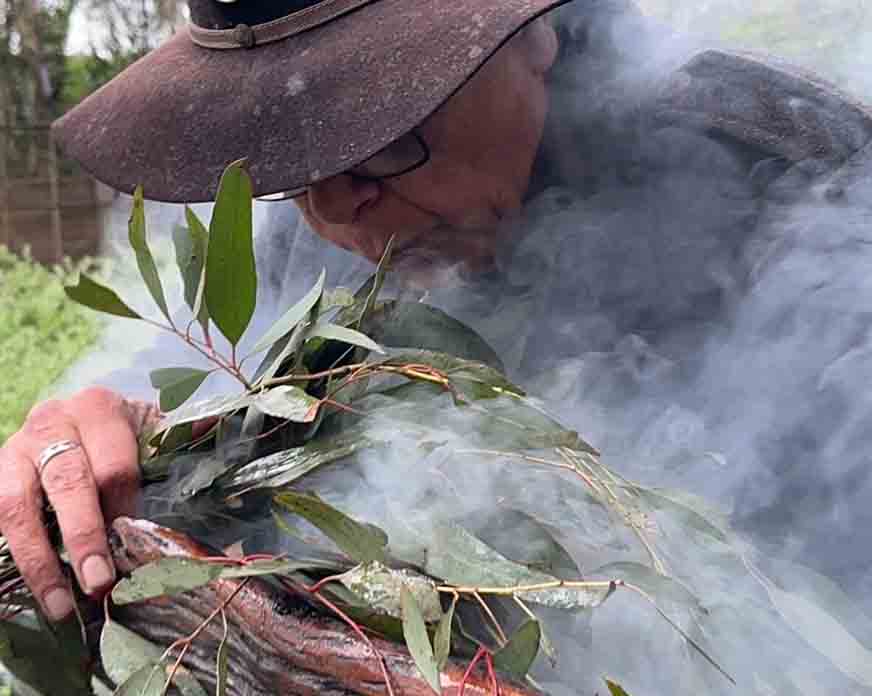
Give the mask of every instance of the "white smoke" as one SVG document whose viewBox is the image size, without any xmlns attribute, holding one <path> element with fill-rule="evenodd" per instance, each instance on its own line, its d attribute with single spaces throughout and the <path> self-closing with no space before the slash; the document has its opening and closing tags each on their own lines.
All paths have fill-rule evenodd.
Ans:
<svg viewBox="0 0 872 696">
<path fill-rule="evenodd" d="M 523 240 L 501 255 L 498 274 L 429 292 L 427 300 L 476 328 L 501 354 L 511 377 L 539 396 L 553 413 L 599 447 L 607 464 L 633 480 L 687 490 L 726 510 L 743 554 L 706 548 L 688 530 L 660 529 L 667 539 L 687 538 L 674 559 L 709 610 L 696 633 L 741 683 L 734 691 L 646 608 L 622 597 L 578 621 L 553 620 L 555 638 L 563 647 L 559 673 L 542 666 L 539 675 L 557 693 L 594 693 L 604 670 L 636 694 L 715 693 L 870 693 L 869 648 L 872 644 L 872 534 L 870 446 L 872 427 L 872 162 L 860 153 L 835 181 L 815 162 L 793 163 L 772 154 L 749 171 L 751 151 L 674 123 L 654 125 L 645 115 L 672 71 L 716 37 L 753 26 L 763 9 L 748 2 L 645 3 L 645 9 L 703 37 L 692 40 L 652 30 L 620 2 L 579 2 L 563 12 L 563 25 L 582 49 L 556 72 L 550 146 L 573 156 L 554 161 L 518 225 Z M 307 482 L 343 508 L 387 528 L 394 539 L 410 535 L 396 520 L 462 519 L 486 531 L 498 501 L 513 496 L 535 504 L 578 562 L 595 558 L 590 530 L 567 527 L 558 514 L 573 484 L 558 478 L 547 484 L 513 470 L 470 464 L 445 480 L 436 462 L 411 460 L 398 431 L 395 456 L 364 458 L 338 476 L 335 471 Z M 373 268 L 313 237 L 289 206 L 275 206 L 259 236 L 260 269 L 271 268 L 261 293 L 261 327 L 278 307 L 299 297 L 327 265 L 331 283 L 355 287 Z M 829 77 L 852 89 L 872 94 L 867 74 L 869 11 L 860 3 L 797 3 L 809 13 L 800 34 L 813 37 L 828 9 L 855 19 L 836 16 L 826 30 L 845 39 L 827 68 Z M 168 365 L 168 342 L 142 361 Z M 814 40 L 792 56 L 815 62 Z M 829 614 L 813 613 L 808 601 L 819 601 Z M 266 259 L 288 258 L 287 273 Z M 747 47 L 755 44 L 750 29 L 739 37 Z M 514 545 L 523 544 L 525 533 L 515 529 Z"/>
</svg>

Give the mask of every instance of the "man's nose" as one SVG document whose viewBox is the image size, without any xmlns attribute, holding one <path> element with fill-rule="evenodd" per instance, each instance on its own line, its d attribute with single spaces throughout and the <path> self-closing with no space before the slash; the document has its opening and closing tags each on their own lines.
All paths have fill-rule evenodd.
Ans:
<svg viewBox="0 0 872 696">
<path fill-rule="evenodd" d="M 374 180 L 364 179 L 347 174 L 340 174 L 310 186 L 308 199 L 312 212 L 319 219 L 332 224 L 353 224 L 357 222 L 363 210 L 378 199 L 380 192 L 380 184 Z"/>
</svg>

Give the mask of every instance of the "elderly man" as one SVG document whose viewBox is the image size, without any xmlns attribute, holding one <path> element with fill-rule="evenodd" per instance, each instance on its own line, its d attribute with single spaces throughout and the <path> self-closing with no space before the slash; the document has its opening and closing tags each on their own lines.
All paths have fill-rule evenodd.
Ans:
<svg viewBox="0 0 872 696">
<path fill-rule="evenodd" d="M 820 371 L 856 346 L 835 337 L 812 369 L 791 361 L 828 320 L 786 337 L 798 314 L 743 310 L 740 301 L 773 276 L 790 281 L 793 266 L 777 267 L 788 250 L 776 233 L 794 225 L 796 209 L 820 193 L 844 206 L 863 170 L 863 148 L 872 136 L 872 116 L 819 81 L 756 60 L 665 39 L 623 2 L 532 0 L 190 0 L 192 26 L 140 61 L 61 120 L 55 130 L 67 151 L 99 178 L 126 192 L 141 183 L 148 198 L 185 202 L 210 200 L 224 165 L 247 156 L 257 195 L 292 198 L 311 231 L 373 262 L 395 234 L 399 266 L 448 310 L 477 321 L 514 372 L 536 383 L 571 420 L 583 412 L 581 427 L 608 450 L 636 457 L 675 429 L 685 429 L 670 453 L 729 451 L 740 462 L 768 448 L 772 468 L 822 446 L 809 422 L 832 419 L 813 410 L 786 417 L 776 404 L 805 399 L 788 374 L 765 386 L 772 373 L 794 370 L 796 384 L 818 383 L 823 405 L 838 410 L 840 392 L 826 392 Z M 0 525 L 26 581 L 50 618 L 61 619 L 72 610 L 72 595 L 42 525 L 42 504 L 54 506 L 76 579 L 90 595 L 104 591 L 114 580 L 105 531 L 107 521 L 133 508 L 138 488 L 137 434 L 152 411 L 105 388 L 92 388 L 67 400 L 41 403 L 0 452 Z M 273 266 L 261 275 L 281 279 L 295 216 L 284 208 L 277 215 L 284 229 L 258 241 Z M 732 403 L 743 403 L 756 385 L 773 397 L 757 410 L 726 416 L 727 402 L 711 405 L 732 388 Z M 845 318 L 857 338 L 865 326 L 859 309 Z M 744 322 L 754 325 L 747 344 L 730 330 Z M 740 488 L 742 464 L 721 474 Z M 779 508 L 761 502 L 750 513 L 764 516 Z M 786 353 L 756 351 L 769 338 Z M 711 470 L 689 477 L 705 490 Z M 800 280 L 772 292 L 805 292 Z M 307 228 L 295 244 L 313 247 Z M 800 437 L 788 447 L 781 436 L 794 431 Z M 719 345 L 743 348 L 719 355 Z M 835 301 L 820 310 L 836 316 Z"/>
</svg>

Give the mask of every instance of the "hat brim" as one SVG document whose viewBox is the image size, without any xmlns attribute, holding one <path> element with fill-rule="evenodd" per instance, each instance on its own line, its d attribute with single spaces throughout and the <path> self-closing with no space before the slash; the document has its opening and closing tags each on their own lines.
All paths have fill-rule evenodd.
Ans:
<svg viewBox="0 0 872 696">
<path fill-rule="evenodd" d="M 318 28 L 284 40 L 249 49 L 217 50 L 196 46 L 185 30 L 142 58 L 54 123 L 53 131 L 62 149 L 95 177 L 118 190 L 131 193 L 141 183 L 147 198 L 172 202 L 197 202 L 213 200 L 222 171 L 229 162 L 246 157 L 256 196 L 290 190 L 333 176 L 359 163 L 424 120 L 465 83 L 503 43 L 533 19 L 570 0 L 379 0 Z"/>
</svg>

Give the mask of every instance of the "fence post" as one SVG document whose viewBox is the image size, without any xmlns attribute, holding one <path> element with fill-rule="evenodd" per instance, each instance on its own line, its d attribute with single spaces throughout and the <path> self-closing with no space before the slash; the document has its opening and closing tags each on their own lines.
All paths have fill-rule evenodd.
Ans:
<svg viewBox="0 0 872 696">
<path fill-rule="evenodd" d="M 0 123 L 0 245 L 4 245 L 9 246 L 11 239 L 11 231 L 9 205 L 9 182 L 7 166 L 7 144 L 8 132 L 4 123 Z"/>
<path fill-rule="evenodd" d="M 51 222 L 52 250 L 55 263 L 61 263 L 64 255 L 63 238 L 61 220 L 58 161 L 55 143 L 51 129 L 47 127 L 46 132 L 48 136 L 48 160 L 51 209 Z"/>
</svg>

